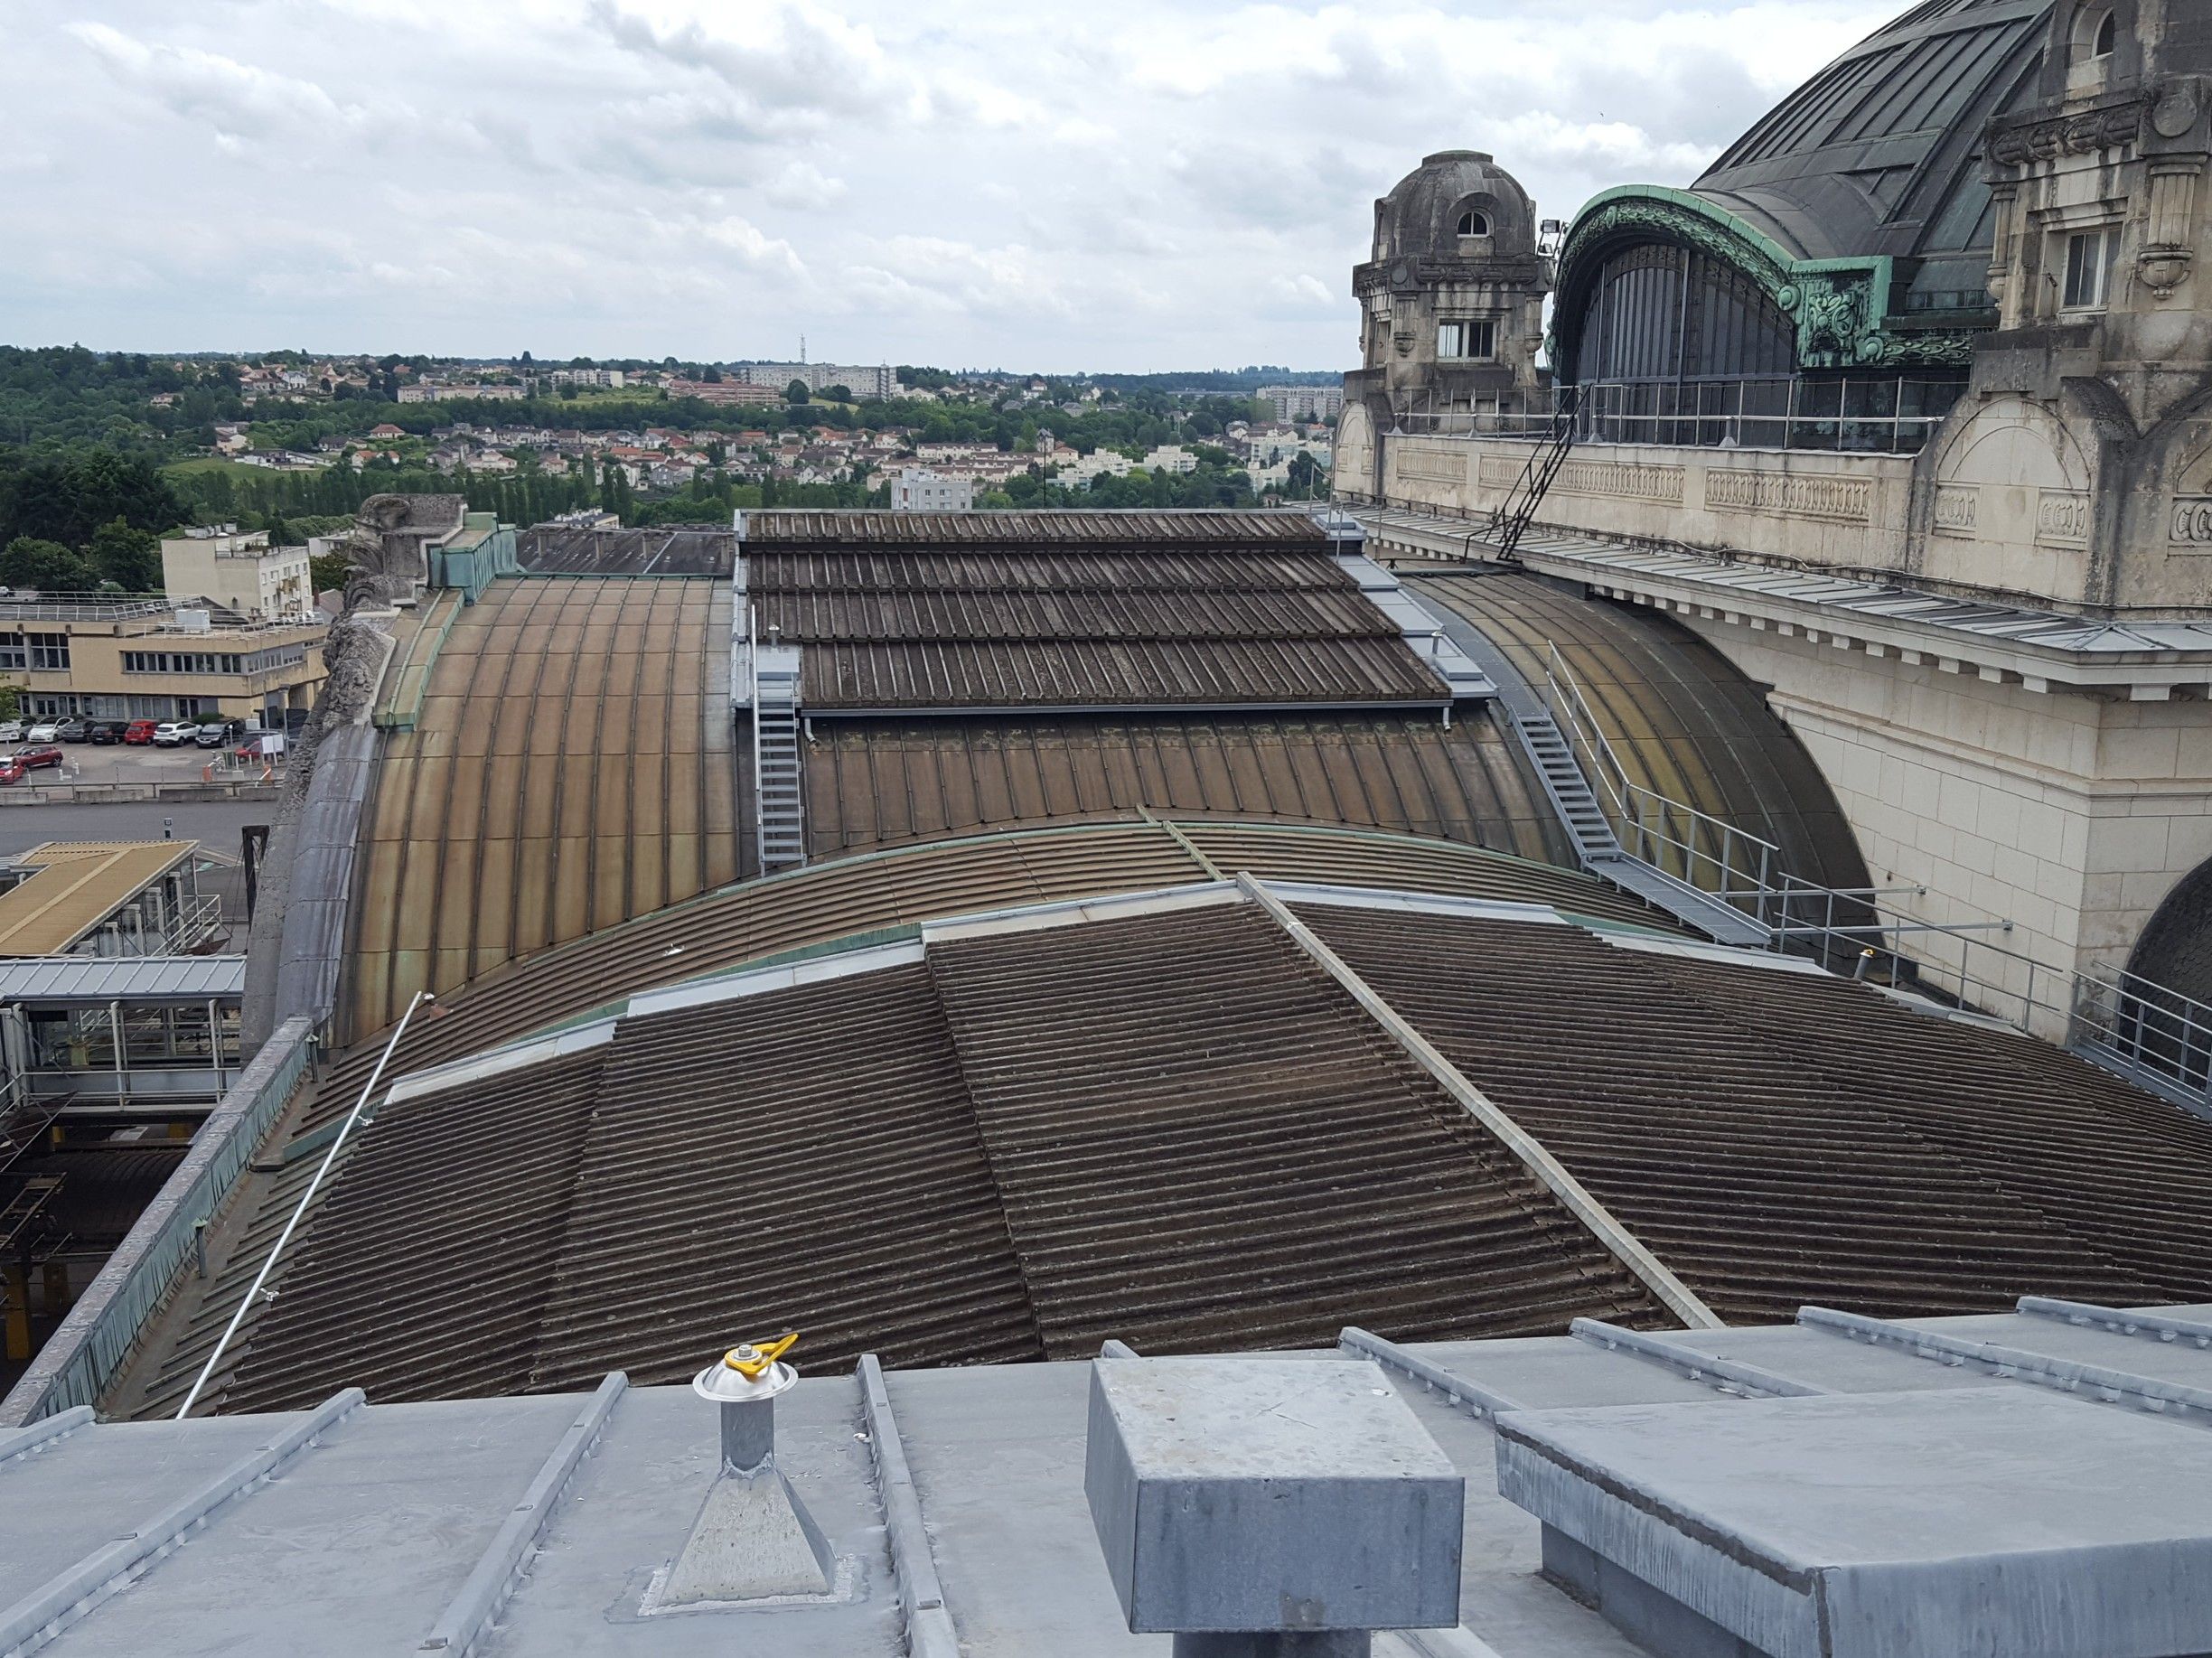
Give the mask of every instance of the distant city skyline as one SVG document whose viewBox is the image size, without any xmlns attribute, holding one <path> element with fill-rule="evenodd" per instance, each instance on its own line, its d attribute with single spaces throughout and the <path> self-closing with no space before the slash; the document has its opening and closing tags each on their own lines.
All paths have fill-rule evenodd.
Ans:
<svg viewBox="0 0 2212 1658">
<path fill-rule="evenodd" d="M 22 0 L 0 0 L 14 90 L 0 116 L 0 322 L 8 343 L 166 351 L 276 350 L 710 360 L 796 355 L 841 362 L 1034 363 L 1034 372 L 1167 372 L 1199 364 L 1356 361 L 1348 267 L 1364 254 L 1373 198 L 1432 149 L 1489 149 L 1559 218 L 1609 183 L 1683 183 L 1782 92 L 1902 6 L 1902 0 L 1760 0 L 1704 7 L 1672 0 L 1594 0 L 1566 27 L 1554 12 L 1489 0 L 1442 5 L 1065 7 L 979 0 L 949 12 L 857 0 L 708 5 L 702 0 L 217 0 L 185 11 L 144 0 L 95 0 L 61 16 Z"/>
</svg>

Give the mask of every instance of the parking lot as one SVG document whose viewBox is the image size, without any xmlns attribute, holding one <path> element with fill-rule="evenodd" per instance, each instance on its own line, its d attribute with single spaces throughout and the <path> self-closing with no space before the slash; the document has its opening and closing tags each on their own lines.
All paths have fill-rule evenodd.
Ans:
<svg viewBox="0 0 2212 1658">
<path fill-rule="evenodd" d="M 58 743 L 65 757 L 60 767 L 32 772 L 28 782 L 42 786 L 64 783 L 97 785 L 198 782 L 210 775 L 218 780 L 258 775 L 259 767 L 247 767 L 230 761 L 230 750 L 239 745 L 238 742 L 218 750 L 203 750 L 190 745 L 175 748 L 94 745 L 88 743 Z M 0 754 L 14 754 L 29 744 L 0 745 Z"/>
</svg>

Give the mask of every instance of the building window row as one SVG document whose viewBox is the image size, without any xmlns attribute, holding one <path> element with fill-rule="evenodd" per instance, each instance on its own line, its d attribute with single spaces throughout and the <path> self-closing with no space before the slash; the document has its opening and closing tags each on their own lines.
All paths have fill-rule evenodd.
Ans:
<svg viewBox="0 0 2212 1658">
<path fill-rule="evenodd" d="M 166 674 L 237 674 L 244 671 L 245 657 L 236 653 L 154 651 L 124 651 L 123 670 L 127 673 Z"/>
<path fill-rule="evenodd" d="M 68 633 L 33 632 L 26 636 L 30 667 L 36 670 L 68 670 L 70 666 L 70 644 Z"/>
</svg>

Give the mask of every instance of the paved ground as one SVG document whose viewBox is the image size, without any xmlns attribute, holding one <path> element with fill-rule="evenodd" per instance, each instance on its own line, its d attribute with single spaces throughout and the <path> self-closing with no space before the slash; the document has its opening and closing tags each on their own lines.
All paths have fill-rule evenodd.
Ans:
<svg viewBox="0 0 2212 1658">
<path fill-rule="evenodd" d="M 82 805 L 50 803 L 0 811 L 0 855 L 9 855 L 52 839 L 157 839 L 163 837 L 164 818 L 170 819 L 175 838 L 198 839 L 212 849 L 237 856 L 242 825 L 272 822 L 276 804 L 274 801 L 185 801 Z"/>
<path fill-rule="evenodd" d="M 189 745 L 174 748 L 83 744 L 59 744 L 67 758 L 58 770 L 42 770 L 33 774 L 32 782 L 136 783 L 176 783 L 200 781 L 211 763 L 222 763 L 226 751 L 208 751 Z M 24 745 L 0 745 L 0 753 L 12 753 Z M 218 763 L 217 776 L 232 774 Z"/>
</svg>

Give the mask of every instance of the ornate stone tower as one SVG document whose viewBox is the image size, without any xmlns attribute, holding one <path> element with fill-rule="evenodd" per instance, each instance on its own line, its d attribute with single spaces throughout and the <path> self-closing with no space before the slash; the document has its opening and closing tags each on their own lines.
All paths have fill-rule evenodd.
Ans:
<svg viewBox="0 0 2212 1658">
<path fill-rule="evenodd" d="M 1551 262 L 1539 253 L 1533 204 L 1521 185 L 1484 152 L 1456 150 L 1433 154 L 1376 203 L 1372 258 L 1354 272 L 1354 292 L 1362 307 L 1362 370 L 1347 377 L 1345 416 L 1338 434 L 1337 471 L 1340 482 L 1356 491 L 1380 453 L 1373 436 L 1393 429 L 1467 428 L 1471 413 L 1512 403 L 1514 393 L 1538 385 L 1535 358 L 1542 338 L 1542 304 L 1551 285 Z"/>
</svg>

